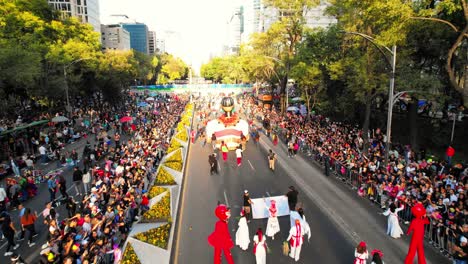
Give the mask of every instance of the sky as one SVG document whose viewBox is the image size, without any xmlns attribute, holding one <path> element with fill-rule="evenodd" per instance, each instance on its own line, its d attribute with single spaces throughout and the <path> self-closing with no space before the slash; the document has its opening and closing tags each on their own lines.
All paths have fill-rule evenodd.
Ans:
<svg viewBox="0 0 468 264">
<path fill-rule="evenodd" d="M 211 55 L 219 55 L 227 38 L 226 33 L 227 23 L 230 13 L 234 5 L 238 4 L 240 0 L 232 1 L 234 0 L 99 0 L 101 24 L 105 24 L 114 22 L 109 15 L 118 14 L 123 14 L 136 21 L 147 24 L 150 31 L 156 31 L 157 37 L 162 35 L 166 42 L 166 51 L 182 58 L 187 64 L 191 65 L 197 73 L 201 64 L 208 61 Z"/>
</svg>

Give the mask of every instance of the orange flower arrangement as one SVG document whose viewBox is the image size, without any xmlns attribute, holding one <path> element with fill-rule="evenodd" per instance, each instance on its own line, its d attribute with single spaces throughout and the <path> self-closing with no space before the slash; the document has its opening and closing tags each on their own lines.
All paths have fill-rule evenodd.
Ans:
<svg viewBox="0 0 468 264">
<path fill-rule="evenodd" d="M 225 125 L 225 127 L 234 126 L 239 122 L 239 118 L 237 114 L 234 113 L 230 116 L 232 117 L 228 117 L 224 114 L 219 117 L 218 120 L 219 121 Z"/>
</svg>

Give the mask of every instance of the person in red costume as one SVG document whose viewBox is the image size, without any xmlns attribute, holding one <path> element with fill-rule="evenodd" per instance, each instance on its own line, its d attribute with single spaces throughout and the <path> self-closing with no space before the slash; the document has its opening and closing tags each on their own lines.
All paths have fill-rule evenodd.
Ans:
<svg viewBox="0 0 468 264">
<path fill-rule="evenodd" d="M 426 264 L 424 253 L 424 233 L 425 229 L 424 225 L 429 224 L 429 221 L 426 216 L 426 211 L 424 207 L 421 203 L 418 203 L 412 207 L 411 211 L 414 217 L 408 229 L 407 234 L 408 235 L 413 232 L 408 253 L 405 259 L 405 264 L 412 264 L 415 255 L 417 250 L 418 258 L 418 264 Z"/>
<path fill-rule="evenodd" d="M 234 264 L 230 249 L 235 245 L 234 244 L 231 238 L 228 227 L 228 221 L 231 215 L 230 213 L 230 209 L 223 204 L 219 204 L 215 210 L 215 214 L 218 218 L 220 220 L 216 222 L 214 232 L 208 237 L 208 241 L 211 246 L 215 248 L 214 257 L 214 264 L 221 264 L 222 261 L 221 256 L 221 251 L 223 251 L 228 263 L 230 264 Z"/>
</svg>

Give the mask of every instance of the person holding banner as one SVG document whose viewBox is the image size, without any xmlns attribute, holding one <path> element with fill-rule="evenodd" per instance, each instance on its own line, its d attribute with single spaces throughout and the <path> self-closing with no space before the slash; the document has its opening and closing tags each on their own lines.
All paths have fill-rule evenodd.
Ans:
<svg viewBox="0 0 468 264">
<path fill-rule="evenodd" d="M 267 248 L 266 239 L 264 235 L 263 237 L 263 233 L 261 228 L 258 228 L 256 234 L 253 239 L 254 243 L 254 247 L 253 251 L 255 255 L 256 259 L 256 264 L 266 264 L 266 256 Z"/>
<path fill-rule="evenodd" d="M 271 200 L 271 204 L 269 208 L 268 207 L 269 215 L 266 231 L 266 236 L 271 237 L 274 241 L 274 237 L 276 233 L 280 232 L 280 227 L 279 222 L 277 216 L 276 200 Z"/>
<path fill-rule="evenodd" d="M 295 259 L 296 263 L 298 261 L 300 257 L 300 253 L 303 242 L 304 229 L 302 228 L 301 223 L 299 219 L 295 219 L 295 224 L 290 230 L 289 235 L 287 239 L 290 243 L 291 248 L 289 256 L 294 259 Z"/>
<path fill-rule="evenodd" d="M 241 249 L 245 251 L 248 247 L 250 242 L 249 232 L 249 228 L 247 224 L 247 220 L 246 219 L 244 210 L 242 210 L 241 213 L 241 217 L 238 224 L 238 229 L 236 233 L 236 245 L 238 245 Z"/>
<path fill-rule="evenodd" d="M 253 203 L 249 195 L 248 189 L 244 191 L 243 202 L 243 210 L 244 210 L 247 221 L 248 222 L 250 222 L 251 217 L 252 219 L 251 211 L 252 207 L 251 204 L 253 204 Z"/>
</svg>

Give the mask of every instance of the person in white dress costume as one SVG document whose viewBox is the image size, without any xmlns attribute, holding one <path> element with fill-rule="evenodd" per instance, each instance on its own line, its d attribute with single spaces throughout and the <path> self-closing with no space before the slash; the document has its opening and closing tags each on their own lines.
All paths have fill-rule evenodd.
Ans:
<svg viewBox="0 0 468 264">
<path fill-rule="evenodd" d="M 398 212 L 404 209 L 404 206 L 402 205 L 398 208 L 396 208 L 396 206 L 393 202 L 389 207 L 389 209 L 383 213 L 384 216 L 388 216 L 387 233 L 389 235 L 394 238 L 400 238 L 403 233 L 403 232 L 399 224 L 398 216 Z"/>
<path fill-rule="evenodd" d="M 277 211 L 276 202 L 275 200 L 271 200 L 270 205 L 269 209 L 268 207 L 269 215 L 266 231 L 266 236 L 271 237 L 274 241 L 274 237 L 276 233 L 280 232 L 280 227 L 279 222 L 277 216 Z"/>
<path fill-rule="evenodd" d="M 290 243 L 291 248 L 289 256 L 294 259 L 295 259 L 296 263 L 298 261 L 300 257 L 300 253 L 303 242 L 303 238 L 304 234 L 305 234 L 304 229 L 301 225 L 301 221 L 298 219 L 295 220 L 295 224 L 290 230 L 289 235 L 287 239 Z"/>
<path fill-rule="evenodd" d="M 266 264 L 266 255 L 267 249 L 266 238 L 263 234 L 263 232 L 261 228 L 259 228 L 256 233 L 256 234 L 253 239 L 254 245 L 254 252 L 256 259 L 256 264 Z"/>
<path fill-rule="evenodd" d="M 236 232 L 236 245 L 238 245 L 241 249 L 245 251 L 248 247 L 250 242 L 249 229 L 245 215 L 244 211 L 242 209 L 241 213 L 241 217 L 238 224 L 238 229 Z"/>
<path fill-rule="evenodd" d="M 366 243 L 363 241 L 361 241 L 355 250 L 355 257 L 354 264 L 366 264 L 369 256 L 368 254 L 367 247 Z"/>
<path fill-rule="evenodd" d="M 304 234 L 308 236 L 308 240 L 310 240 L 311 236 L 310 226 L 309 225 L 307 221 L 302 208 L 300 208 L 296 211 L 290 211 L 290 217 L 291 229 L 294 225 L 295 227 L 295 222 L 296 220 L 300 220 L 301 224 L 301 226 L 304 230 Z"/>
</svg>

